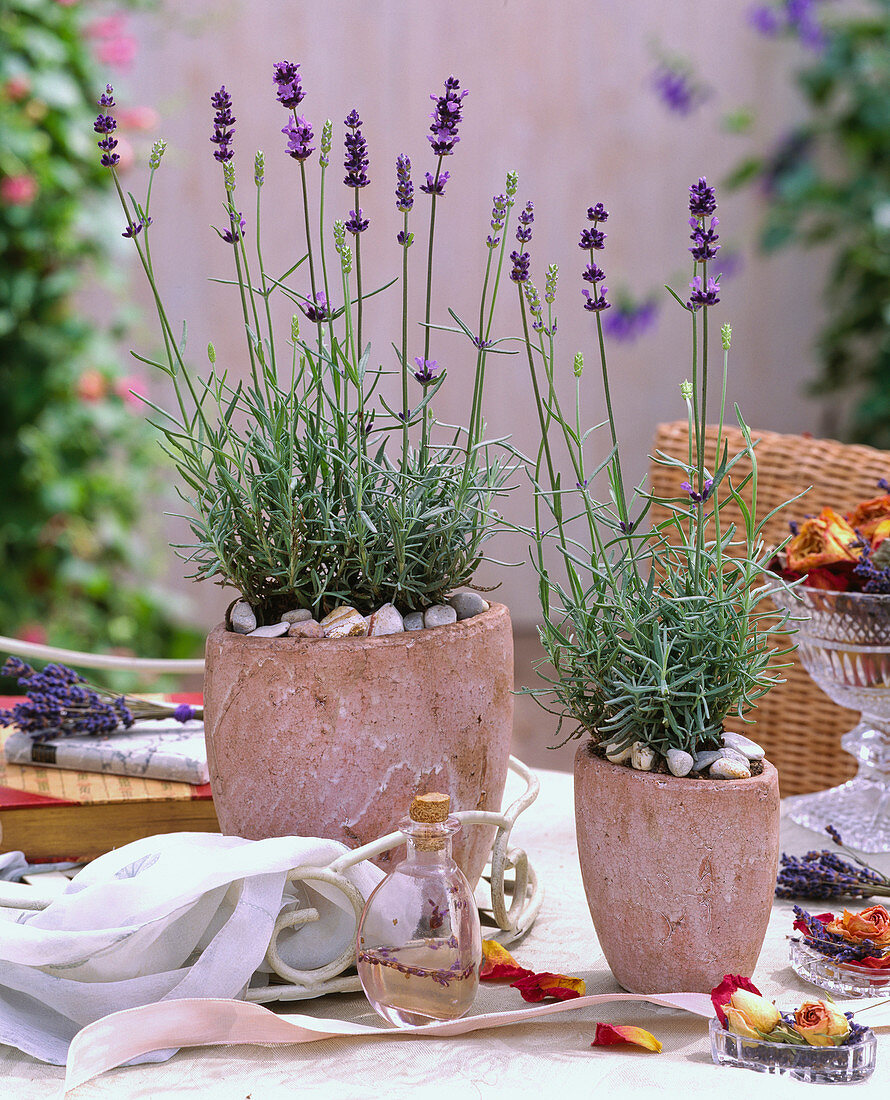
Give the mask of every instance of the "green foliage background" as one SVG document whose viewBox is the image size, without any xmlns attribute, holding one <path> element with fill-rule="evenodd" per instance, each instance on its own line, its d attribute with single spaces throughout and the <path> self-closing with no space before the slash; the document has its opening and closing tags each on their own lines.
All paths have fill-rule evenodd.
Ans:
<svg viewBox="0 0 890 1100">
<path fill-rule="evenodd" d="M 160 562 L 151 562 L 139 533 L 146 529 L 141 509 L 157 484 L 161 452 L 140 408 L 125 400 L 124 373 L 111 319 L 106 332 L 78 314 L 71 301 L 75 290 L 110 257 L 99 237 L 95 208 L 111 184 L 91 140 L 96 96 L 106 77 L 93 57 L 86 26 L 110 9 L 84 1 L 70 6 L 51 0 L 4 0 L 0 13 L 0 188 L 21 176 L 33 179 L 36 192 L 32 202 L 0 202 L 0 463 L 4 484 L 0 499 L 0 633 L 11 635 L 36 624 L 44 628 L 51 643 L 95 650 L 124 646 L 144 655 L 191 655 L 197 646 L 197 632 L 174 621 L 152 576 Z M 88 400 L 78 393 L 85 371 L 99 394 Z"/>
</svg>

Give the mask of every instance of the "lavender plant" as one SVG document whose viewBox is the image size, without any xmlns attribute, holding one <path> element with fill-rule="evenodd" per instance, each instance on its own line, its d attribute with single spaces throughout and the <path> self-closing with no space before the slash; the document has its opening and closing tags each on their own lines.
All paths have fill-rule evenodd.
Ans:
<svg viewBox="0 0 890 1100">
<path fill-rule="evenodd" d="M 534 550 L 543 615 L 542 642 L 556 676 L 542 675 L 549 685 L 532 691 L 549 710 L 578 723 L 570 737 L 588 732 L 616 763 L 628 759 L 635 743 L 663 755 L 673 748 L 694 752 L 721 744 L 724 718 L 744 712 L 778 680 L 766 634 L 783 626 L 784 618 L 757 608 L 764 589 L 759 580 L 767 559 L 757 515 L 757 466 L 754 445 L 738 407 L 734 410 L 745 441 L 744 450 L 730 458 L 723 433 L 731 326 L 722 325 L 723 373 L 719 405 L 716 468 L 707 468 L 705 456 L 705 426 L 709 408 L 710 359 L 709 314 L 719 302 L 719 282 L 708 273 L 718 248 L 715 190 L 702 178 L 689 189 L 693 272 L 688 300 L 669 293 L 689 314 L 692 330 L 691 379 L 680 384 L 689 424 L 689 453 L 684 462 L 659 453 L 654 460 L 674 471 L 678 492 L 669 498 L 654 497 L 642 484 L 628 494 L 625 490 L 606 359 L 604 313 L 611 308 L 600 258 L 605 247 L 607 212 L 601 203 L 590 208 L 578 243 L 587 261 L 582 273 L 584 308 L 593 315 L 611 448 L 604 462 L 590 470 L 579 410 L 584 361 L 580 352 L 574 358 L 575 402 L 573 414 L 564 413 L 557 383 L 555 268 L 549 268 L 543 306 L 529 275 L 529 253 L 512 253 L 529 369 L 540 428 L 541 446 L 531 468 L 535 493 Z M 722 510 L 731 500 L 745 519 L 741 530 L 721 519 Z M 650 528 L 646 517 L 654 504 L 670 515 Z M 544 550 L 555 547 L 562 577 L 554 575 Z M 744 477 L 732 472 L 744 455 L 753 469 Z M 529 224 L 517 234 L 522 248 L 530 241 Z M 605 479 L 606 497 L 596 500 L 597 479 Z M 568 455 L 569 470 L 560 469 L 559 454 Z"/>
<path fill-rule="evenodd" d="M 236 121 L 231 98 L 224 86 L 212 97 L 214 157 L 221 167 L 226 222 L 216 233 L 230 250 L 234 277 L 220 281 L 236 287 L 246 340 L 247 380 L 235 382 L 210 345 L 208 374 L 197 376 L 165 310 L 155 277 L 150 244 L 150 197 L 165 147 L 159 142 L 153 151 L 144 206 L 123 192 L 118 181 L 113 91 L 107 87 L 96 123 L 103 163 L 113 175 L 126 218 L 124 235 L 131 238 L 154 295 L 165 351 L 162 360 L 143 359 L 170 377 L 176 403 L 172 411 L 151 405 L 185 486 L 180 494 L 191 509 L 192 542 L 176 548 L 197 577 L 236 588 L 266 623 L 296 606 L 324 612 L 345 601 L 365 612 L 391 601 L 403 612 L 440 602 L 448 591 L 469 583 L 498 522 L 490 504 L 506 490 L 511 466 L 485 434 L 482 413 L 485 366 L 490 354 L 504 353 L 490 334 L 506 241 L 490 241 L 477 329 L 452 316 L 477 353 L 468 426 L 444 434 L 431 409 L 448 373 L 431 354 L 431 337 L 437 327 L 431 321 L 436 217 L 450 174 L 441 167 L 457 146 L 465 92 L 453 76 L 434 100 L 428 137 L 436 161 L 418 189 L 430 198 L 422 354 L 415 355 L 409 337 L 408 288 L 415 194 L 411 161 L 405 153 L 396 158 L 395 205 L 403 223 L 395 242 L 400 251 L 401 274 L 383 287 L 366 289 L 362 255 L 370 223 L 361 206 L 361 192 L 371 184 L 369 150 L 357 109 L 345 117 L 344 162 L 347 214 L 328 224 L 325 183 L 333 152 L 333 124 L 325 121 L 318 140 L 318 188 L 313 200 L 309 178 L 316 138 L 311 122 L 300 113 L 305 95 L 298 64 L 282 60 L 273 69 L 276 99 L 289 114 L 282 128 L 286 152 L 299 172 L 303 249 L 287 272 L 274 276 L 263 262 L 260 207 L 267 163 L 261 152 L 254 159 L 255 215 L 250 226 L 236 192 L 235 147 Z M 400 402 L 388 402 L 380 391 L 387 364 L 373 361 L 364 333 L 369 299 L 399 281 L 403 309 L 399 337 L 392 347 L 401 382 Z M 272 304 L 277 297 L 287 298 L 294 312 L 286 338 L 274 330 Z M 504 229 L 518 184 L 511 174 L 505 194 L 495 198 L 497 225 Z"/>
</svg>

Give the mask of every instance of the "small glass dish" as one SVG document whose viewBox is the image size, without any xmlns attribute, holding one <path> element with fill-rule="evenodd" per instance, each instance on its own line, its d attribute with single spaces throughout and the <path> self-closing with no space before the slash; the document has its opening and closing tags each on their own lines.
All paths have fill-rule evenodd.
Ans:
<svg viewBox="0 0 890 1100">
<path fill-rule="evenodd" d="M 869 1029 L 858 1042 L 841 1046 L 801 1046 L 750 1039 L 732 1033 L 723 1028 L 716 1018 L 712 1018 L 709 1027 L 712 1059 L 717 1064 L 749 1069 L 759 1072 L 784 1075 L 804 1082 L 833 1083 L 851 1083 L 868 1079 L 874 1071 L 877 1045 L 874 1033 Z"/>
<path fill-rule="evenodd" d="M 890 992 L 890 970 L 876 970 L 850 963 L 841 963 L 818 952 L 802 941 L 792 939 L 790 946 L 790 965 L 798 976 L 835 995 L 852 998 L 882 996 Z"/>
</svg>

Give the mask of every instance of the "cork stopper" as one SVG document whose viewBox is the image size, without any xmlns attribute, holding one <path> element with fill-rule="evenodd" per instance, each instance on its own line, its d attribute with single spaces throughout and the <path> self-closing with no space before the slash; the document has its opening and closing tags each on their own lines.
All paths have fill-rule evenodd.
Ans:
<svg viewBox="0 0 890 1100">
<path fill-rule="evenodd" d="M 414 797 L 410 807 L 409 816 L 413 821 L 428 824 L 445 822 L 449 814 L 450 806 L 450 797 L 446 794 L 431 792 Z"/>
</svg>

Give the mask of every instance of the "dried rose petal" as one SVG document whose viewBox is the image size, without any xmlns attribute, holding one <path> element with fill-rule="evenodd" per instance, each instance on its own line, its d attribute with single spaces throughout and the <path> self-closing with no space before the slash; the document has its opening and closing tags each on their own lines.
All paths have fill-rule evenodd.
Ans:
<svg viewBox="0 0 890 1100">
<path fill-rule="evenodd" d="M 582 996 L 585 992 L 586 986 L 583 979 L 545 972 L 543 973 L 531 973 L 510 984 L 512 988 L 517 988 L 525 1001 L 538 1002 L 548 998 L 564 1001 Z"/>
<path fill-rule="evenodd" d="M 509 952 L 499 942 L 492 940 L 482 940 L 482 947 L 483 961 L 479 976 L 481 981 L 491 981 L 524 978 L 534 973 L 530 970 L 519 966 Z"/>
<path fill-rule="evenodd" d="M 622 1044 L 633 1044 L 657 1053 L 661 1052 L 662 1044 L 649 1032 L 639 1027 L 622 1025 L 616 1026 L 601 1023 L 597 1023 L 595 1037 L 590 1046 L 606 1046 Z"/>
<path fill-rule="evenodd" d="M 845 519 L 827 506 L 817 517 L 812 517 L 801 524 L 797 535 L 789 542 L 786 553 L 788 568 L 796 572 L 805 573 L 818 567 L 844 563 L 856 564 L 860 558 L 859 541 L 856 532 Z"/>
<path fill-rule="evenodd" d="M 743 989 L 760 996 L 760 992 L 747 977 L 739 975 L 724 975 L 720 984 L 711 991 L 711 999 L 722 1028 L 727 1028 L 727 1019 L 723 1007 L 728 1004 L 733 993 L 738 989 Z"/>
</svg>

